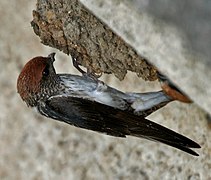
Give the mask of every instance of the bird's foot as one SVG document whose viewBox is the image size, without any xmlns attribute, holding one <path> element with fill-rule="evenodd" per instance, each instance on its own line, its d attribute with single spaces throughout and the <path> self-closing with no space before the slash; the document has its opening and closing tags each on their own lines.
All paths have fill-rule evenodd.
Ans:
<svg viewBox="0 0 211 180">
<path fill-rule="evenodd" d="M 96 80 L 102 76 L 102 73 L 97 73 L 92 70 L 93 69 L 87 68 L 87 72 L 86 72 L 79 67 L 79 63 L 78 63 L 76 58 L 72 58 L 73 66 L 81 73 L 82 73 L 83 76 L 87 76 L 92 78 L 92 79 Z"/>
<path fill-rule="evenodd" d="M 79 67 L 79 62 L 78 64 L 77 59 L 72 57 L 72 61 L 73 65 L 80 73 L 85 74 L 87 73 Z"/>
</svg>

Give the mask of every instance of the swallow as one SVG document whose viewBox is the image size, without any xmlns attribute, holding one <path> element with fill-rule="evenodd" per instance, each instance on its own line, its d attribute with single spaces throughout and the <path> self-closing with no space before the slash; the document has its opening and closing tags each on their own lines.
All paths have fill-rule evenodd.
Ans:
<svg viewBox="0 0 211 180">
<path fill-rule="evenodd" d="M 172 97 L 167 95 L 163 90 L 155 92 L 141 93 L 135 93 L 131 92 L 127 93 L 118 90 L 109 86 L 103 82 L 89 74 L 79 71 L 83 74 L 81 76 L 69 74 L 60 74 L 56 73 L 53 63 L 55 60 L 55 53 L 52 53 L 46 57 L 39 56 L 31 59 L 23 68 L 17 80 L 17 91 L 24 102 L 30 107 L 35 107 L 40 114 L 52 119 L 63 122 L 81 128 L 107 134 L 112 136 L 124 138 L 128 136 L 133 136 L 163 143 L 195 156 L 199 155 L 190 148 L 200 148 L 200 145 L 188 138 L 182 135 L 156 123 L 146 119 L 147 116 L 174 100 Z"/>
</svg>

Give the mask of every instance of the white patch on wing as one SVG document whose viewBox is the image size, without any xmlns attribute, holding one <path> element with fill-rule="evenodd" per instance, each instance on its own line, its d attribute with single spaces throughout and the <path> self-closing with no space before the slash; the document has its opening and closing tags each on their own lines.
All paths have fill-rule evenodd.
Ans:
<svg viewBox="0 0 211 180">
<path fill-rule="evenodd" d="M 149 107 L 148 103 L 143 101 L 144 100 L 139 99 L 135 101 L 131 106 L 135 111 L 136 112 L 143 111 L 149 108 Z"/>
<path fill-rule="evenodd" d="M 96 100 L 94 101 L 100 102 L 100 103 L 112 106 L 114 106 L 113 102 L 112 104 L 113 100 L 109 93 L 104 92 L 96 90 L 92 92 L 90 94 L 88 94 Z"/>
<path fill-rule="evenodd" d="M 159 97 L 152 98 L 146 101 L 144 101 L 140 99 L 136 100 L 131 106 L 134 110 L 135 108 L 135 112 L 146 111 L 144 110 L 150 109 L 155 106 L 159 105 L 160 103 L 165 102 L 169 100 L 167 96 L 161 94 Z"/>
<path fill-rule="evenodd" d="M 108 105 L 113 107 L 117 107 L 120 105 L 116 104 L 116 103 L 112 97 L 110 93 L 108 93 L 107 88 L 108 90 L 108 86 L 102 82 L 100 81 L 99 80 L 97 86 L 95 90 L 89 93 L 90 96 L 94 98 L 94 100 L 103 104 Z"/>
</svg>

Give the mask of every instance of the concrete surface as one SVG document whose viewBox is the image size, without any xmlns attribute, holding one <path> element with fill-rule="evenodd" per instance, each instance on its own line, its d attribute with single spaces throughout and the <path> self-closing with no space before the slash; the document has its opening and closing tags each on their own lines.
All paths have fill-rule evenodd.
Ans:
<svg viewBox="0 0 211 180">
<path fill-rule="evenodd" d="M 210 49 L 211 45 L 211 2 L 208 0 L 196 1 L 198 0 L 175 1 L 167 0 L 160 0 L 156 1 L 152 0 L 134 0 L 130 1 L 122 0 L 79 0 L 98 17 L 102 20 L 136 50 L 141 56 L 146 58 L 171 79 L 176 84 L 180 87 L 199 105 L 209 113 L 211 113 L 210 107 L 211 107 L 211 94 L 211 62 L 210 57 L 211 53 Z"/>
<path fill-rule="evenodd" d="M 19 1 L 0 1 L 0 20 L 1 24 L 0 33 L 0 87 L 1 91 L 0 100 L 0 158 L 0 179 L 28 179 L 65 179 L 150 179 L 187 179 L 196 180 L 200 179 L 204 180 L 211 179 L 211 140 L 210 142 L 211 132 L 207 124 L 206 113 L 195 104 L 189 105 L 173 102 L 159 111 L 149 117 L 149 119 L 164 125 L 193 139 L 203 147 L 197 151 L 201 156 L 195 157 L 161 144 L 141 139 L 129 137 L 126 139 L 115 138 L 72 127 L 40 116 L 31 109 L 27 108 L 16 92 L 16 79 L 21 69 L 28 59 L 38 55 L 44 55 L 57 50 L 48 48 L 42 45 L 30 26 L 30 22 L 32 18 L 31 12 L 35 7 L 36 1 L 21 0 Z M 129 73 L 125 80 L 121 82 L 111 75 L 102 77 L 108 84 L 124 91 L 152 91 L 160 89 L 158 82 L 146 83 L 142 81 L 133 74 Z M 55 64 L 57 71 L 76 73 L 73 69 L 69 58 L 61 53 L 57 53 L 56 57 L 58 60 Z"/>
</svg>

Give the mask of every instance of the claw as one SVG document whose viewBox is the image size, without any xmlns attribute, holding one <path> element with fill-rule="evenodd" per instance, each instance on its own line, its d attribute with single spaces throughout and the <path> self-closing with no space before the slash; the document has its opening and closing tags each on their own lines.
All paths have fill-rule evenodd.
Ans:
<svg viewBox="0 0 211 180">
<path fill-rule="evenodd" d="M 78 71 L 84 75 L 91 77 L 94 79 L 97 79 L 101 77 L 102 76 L 102 72 L 98 73 L 94 72 L 92 69 L 88 68 L 87 67 L 87 72 L 86 72 L 80 68 L 76 58 L 72 58 L 73 65 Z"/>
<path fill-rule="evenodd" d="M 72 58 L 72 61 L 73 65 L 80 73 L 85 74 L 87 73 L 80 68 L 76 58 Z"/>
<path fill-rule="evenodd" d="M 94 72 L 92 69 L 88 68 L 87 70 L 87 74 L 95 78 L 96 79 L 100 78 L 102 76 L 102 72 L 98 73 Z"/>
</svg>

